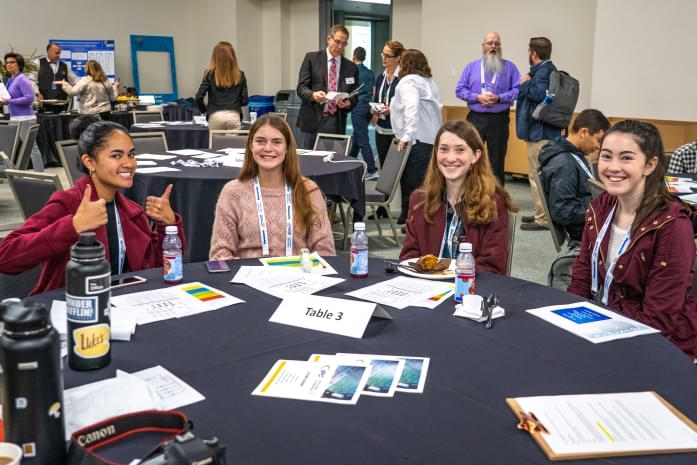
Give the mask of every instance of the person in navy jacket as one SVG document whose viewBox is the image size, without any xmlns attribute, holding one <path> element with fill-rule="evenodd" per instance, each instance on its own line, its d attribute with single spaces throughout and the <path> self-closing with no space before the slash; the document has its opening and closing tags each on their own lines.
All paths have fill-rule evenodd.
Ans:
<svg viewBox="0 0 697 465">
<path fill-rule="evenodd" d="M 82 116 L 71 124 L 71 135 L 78 140 L 81 167 L 88 175 L 81 177 L 72 188 L 54 193 L 43 208 L 26 220 L 23 226 L 9 234 L 0 244 L 0 273 L 18 274 L 42 264 L 41 274 L 31 294 L 36 294 L 64 286 L 65 267 L 70 257 L 70 248 L 78 239 L 80 232 L 95 231 L 98 239 L 105 247 L 106 258 L 111 264 L 112 275 L 162 266 L 162 246 L 165 225 L 177 225 L 181 239 L 184 244 L 181 219 L 172 209 L 169 202 L 172 186 L 168 186 L 160 197 L 151 196 L 146 199 L 145 210 L 118 191 L 131 187 L 137 164 L 132 140 L 125 128 L 117 123 L 99 120 L 94 116 Z"/>
</svg>

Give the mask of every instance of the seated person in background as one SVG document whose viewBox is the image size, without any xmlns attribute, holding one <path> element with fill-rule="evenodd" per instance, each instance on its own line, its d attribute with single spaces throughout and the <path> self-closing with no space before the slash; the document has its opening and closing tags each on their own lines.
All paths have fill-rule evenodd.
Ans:
<svg viewBox="0 0 697 465">
<path fill-rule="evenodd" d="M 598 166 L 599 176 L 607 191 L 592 201 L 587 213 L 580 253 L 573 266 L 571 284 L 567 291 L 594 300 L 624 315 L 654 327 L 691 357 L 697 357 L 697 302 L 692 292 L 695 251 L 690 210 L 668 192 L 664 179 L 664 149 L 658 130 L 650 123 L 629 120 L 617 123 L 610 128 L 603 141 Z"/>
<path fill-rule="evenodd" d="M 286 122 L 281 117 L 265 115 L 257 120 L 251 127 L 246 148 L 244 163 L 238 178 L 226 184 L 220 194 L 216 208 L 210 252 L 210 259 L 224 259 L 298 255 L 301 248 L 307 248 L 322 255 L 335 255 L 334 241 L 323 195 L 316 184 L 300 174 L 296 143 Z"/>
<path fill-rule="evenodd" d="M 161 197 L 150 197 L 146 199 L 145 211 L 138 205 L 121 194 L 118 190 L 132 187 L 136 166 L 133 143 L 126 129 L 117 123 L 98 120 L 96 116 L 81 116 L 71 123 L 71 136 L 77 140 L 81 155 L 80 168 L 88 175 L 80 177 L 72 188 L 54 193 L 42 210 L 27 219 L 23 226 L 9 234 L 0 244 L 0 272 L 14 274 L 29 270 L 39 265 L 43 265 L 38 282 L 31 293 L 36 294 L 64 286 L 65 267 L 70 257 L 70 248 L 78 239 L 80 232 L 95 231 L 98 239 L 105 247 L 106 258 L 111 264 L 112 275 L 162 266 L 162 243 L 165 233 L 165 225 L 177 225 L 182 243 L 184 244 L 180 217 L 173 212 L 169 202 L 171 184 Z M 150 227 L 149 220 L 155 221 L 155 227 Z"/>
<path fill-rule="evenodd" d="M 575 119 L 568 137 L 561 137 L 545 145 L 542 149 L 539 156 L 540 167 L 538 171 L 544 194 L 546 198 L 552 222 L 563 227 L 569 235 L 570 242 L 580 242 L 585 222 L 585 212 L 592 198 L 588 183 L 593 177 L 592 168 L 585 157 L 598 150 L 603 136 L 610 126 L 608 119 L 599 110 L 585 109 Z"/>
<path fill-rule="evenodd" d="M 55 84 L 60 85 L 62 89 L 66 94 L 71 96 L 78 95 L 80 100 L 80 112 L 88 114 L 108 114 L 111 110 L 111 104 L 115 99 L 117 94 L 116 85 L 109 82 L 99 62 L 92 60 L 88 60 L 86 67 L 87 75 L 79 80 L 74 86 L 67 81 L 56 81 Z"/>
<path fill-rule="evenodd" d="M 130 98 L 137 98 L 138 96 L 137 92 L 135 88 L 136 87 L 128 87 L 127 86 L 125 95 Z"/>
<path fill-rule="evenodd" d="M 472 243 L 477 269 L 505 274 L 508 246 L 507 236 L 509 211 L 516 211 L 507 192 L 499 185 L 493 174 L 488 157 L 484 155 L 484 147 L 476 128 L 469 122 L 456 120 L 448 122 L 440 128 L 435 138 L 434 148 L 423 185 L 410 198 L 409 212 L 406 225 L 407 235 L 400 254 L 400 260 L 431 254 L 441 257 L 455 257 L 458 251 L 454 249 L 453 239 Z"/>
<path fill-rule="evenodd" d="M 683 174 L 697 174 L 697 141 L 693 141 L 678 148 L 673 152 L 670 158 L 670 161 L 667 172 L 672 175 Z"/>
</svg>

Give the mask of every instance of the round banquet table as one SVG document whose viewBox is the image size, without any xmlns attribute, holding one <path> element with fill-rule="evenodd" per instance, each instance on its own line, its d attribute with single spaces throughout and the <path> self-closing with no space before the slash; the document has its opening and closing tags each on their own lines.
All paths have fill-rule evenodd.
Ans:
<svg viewBox="0 0 697 465">
<path fill-rule="evenodd" d="M 50 166 L 60 166 L 60 160 L 55 146 L 55 142 L 70 139 L 69 127 L 71 122 L 81 114 L 77 113 L 61 113 L 57 114 L 47 113 L 37 113 L 37 121 L 39 125 L 39 130 L 36 143 L 41 153 L 45 165 Z M 115 111 L 111 113 L 111 120 L 120 124 L 129 129 L 132 123 L 132 116 L 129 112 L 119 111 Z"/>
<path fill-rule="evenodd" d="M 207 126 L 195 124 L 161 125 L 158 127 L 148 125 L 144 127 L 136 125 L 131 126 L 131 132 L 165 132 L 168 150 L 191 149 L 207 149 L 209 145 L 209 134 Z"/>
<path fill-rule="evenodd" d="M 197 315 L 139 326 L 130 343 L 112 343 L 112 364 L 93 372 L 77 372 L 63 366 L 66 389 L 115 376 L 116 368 L 133 373 L 159 364 L 201 393 L 206 400 L 180 408 L 193 422 L 200 437 L 217 436 L 227 447 L 227 464 L 411 464 L 535 465 L 550 463 L 528 433 L 516 430 L 516 420 L 505 402 L 506 397 L 640 391 L 655 390 L 692 420 L 697 419 L 697 370 L 690 359 L 663 337 L 655 334 L 600 344 L 590 343 L 524 312 L 527 308 L 578 301 L 579 297 L 526 281 L 478 272 L 477 289 L 482 296 L 496 291 L 508 315 L 496 321 L 491 331 L 471 321 L 453 317 L 453 302 L 445 302 L 434 310 L 409 307 L 399 311 L 386 306 L 394 320 L 372 320 L 361 340 L 268 322 L 280 300 L 245 286 L 228 283 L 240 265 L 260 265 L 256 260 L 230 261 L 230 273 L 208 274 L 203 263 L 185 265 L 185 282 L 200 281 L 243 299 L 245 303 Z M 251 396 L 252 392 L 278 359 L 307 360 L 312 353 L 331 354 L 339 352 L 431 357 L 423 394 L 397 392 L 393 398 L 362 396 L 354 406 Z M 370 259 L 370 275 L 365 279 L 350 279 L 346 259 L 335 257 L 327 259 L 346 281 L 318 294 L 349 299 L 344 293 L 393 277 L 383 271 L 383 260 Z M 626 465 L 697 464 L 697 453 L 564 462 L 573 465 L 594 463 Z M 106 457 L 124 464 L 153 446 L 154 437 L 147 441 L 136 441 L 105 451 Z M 148 279 L 146 283 L 113 291 L 114 295 L 162 288 L 161 269 L 136 273 Z M 59 290 L 33 299 L 49 303 L 51 298 L 65 298 Z"/>
<path fill-rule="evenodd" d="M 125 192 L 128 197 L 143 206 L 147 195 L 161 195 L 168 184 L 174 184 L 170 199 L 174 210 L 182 216 L 187 245 L 184 254 L 185 261 L 205 261 L 208 257 L 216 205 L 219 193 L 227 182 L 237 178 L 241 169 L 233 167 L 203 168 L 173 165 L 182 171 L 154 173 L 137 173 L 132 187 Z M 318 156 L 300 156 L 300 168 L 302 174 L 317 183 L 325 196 L 340 196 L 350 202 L 352 207 L 357 214 L 363 216 L 365 212 L 365 192 L 362 178 L 363 172 L 363 164 L 357 162 L 343 163 L 326 163 Z M 176 159 L 157 162 L 159 166 L 170 166 Z M 354 160 L 341 156 L 336 156 L 334 160 Z M 191 157 L 176 157 L 183 161 Z"/>
</svg>

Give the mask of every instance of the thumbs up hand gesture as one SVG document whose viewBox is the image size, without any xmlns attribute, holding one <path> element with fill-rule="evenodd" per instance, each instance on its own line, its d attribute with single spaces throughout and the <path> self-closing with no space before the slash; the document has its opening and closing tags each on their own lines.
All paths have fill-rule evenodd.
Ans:
<svg viewBox="0 0 697 465">
<path fill-rule="evenodd" d="M 173 186 L 171 183 L 167 187 L 161 197 L 149 196 L 146 198 L 145 209 L 147 215 L 152 219 L 156 221 L 161 222 L 167 225 L 176 224 L 176 219 L 175 215 L 170 205 L 170 196 Z"/>
<path fill-rule="evenodd" d="M 106 202 L 103 198 L 96 201 L 91 201 L 91 186 L 87 185 L 81 202 L 72 220 L 74 228 L 78 234 L 87 231 L 92 231 L 103 225 L 107 224 L 108 220 Z"/>
</svg>

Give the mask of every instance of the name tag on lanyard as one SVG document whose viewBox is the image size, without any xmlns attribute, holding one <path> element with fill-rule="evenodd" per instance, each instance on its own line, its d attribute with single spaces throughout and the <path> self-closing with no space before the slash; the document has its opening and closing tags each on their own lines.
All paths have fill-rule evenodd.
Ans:
<svg viewBox="0 0 697 465">
<path fill-rule="evenodd" d="M 120 275 L 123 271 L 126 253 L 126 246 L 119 213 L 114 199 L 114 210 L 116 221 L 116 228 L 118 239 L 118 272 Z"/>
<path fill-rule="evenodd" d="M 613 219 L 616 207 L 613 207 L 597 237 L 594 245 L 591 259 L 592 277 L 591 292 L 594 298 L 597 299 L 599 287 L 599 269 L 598 256 L 602 242 Z M 620 257 L 627 249 L 630 242 L 630 230 L 624 236 L 617 253 L 613 260 L 607 266 L 605 279 L 603 285 L 603 292 L 601 297 L 601 301 L 604 305 L 608 305 L 608 294 L 609 288 L 614 279 L 614 269 L 617 262 Z"/>
<path fill-rule="evenodd" d="M 262 249 L 263 256 L 269 256 L 270 254 L 268 230 L 266 221 L 260 184 L 258 177 L 254 177 L 254 184 L 255 198 L 257 209 Z M 285 187 L 285 199 L 286 225 L 286 256 L 291 256 L 293 248 L 293 213 L 292 192 L 290 187 L 286 182 Z"/>
<path fill-rule="evenodd" d="M 453 238 L 459 228 L 460 224 L 459 217 L 455 211 L 449 225 L 447 223 L 447 206 L 446 208 L 446 226 L 439 253 L 439 257 L 442 257 L 446 244 L 447 244 L 449 252 L 450 258 L 454 259 L 457 252 L 452 250 L 452 246 Z"/>
</svg>

